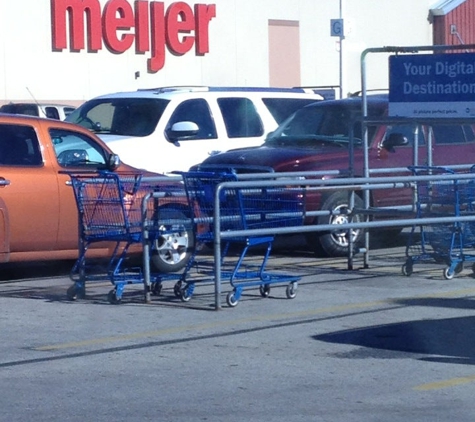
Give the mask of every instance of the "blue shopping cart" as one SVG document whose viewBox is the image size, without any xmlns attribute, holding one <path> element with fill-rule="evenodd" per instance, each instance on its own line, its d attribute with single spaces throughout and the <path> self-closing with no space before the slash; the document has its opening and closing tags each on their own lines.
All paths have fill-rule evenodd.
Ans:
<svg viewBox="0 0 475 422">
<path fill-rule="evenodd" d="M 406 250 L 406 260 L 402 267 L 403 275 L 410 276 L 413 272 L 413 267 L 416 262 L 425 261 L 432 261 L 446 265 L 443 271 L 444 279 L 451 279 L 463 270 L 465 262 L 475 262 L 475 255 L 467 252 L 475 246 L 475 222 L 450 221 L 441 223 L 413 225 Z M 473 180 L 459 180 L 454 177 L 441 180 L 434 180 L 426 179 L 417 181 L 415 189 L 415 202 L 416 218 L 449 217 L 449 221 L 453 217 L 475 215 L 475 184 Z M 454 171 L 443 167 L 427 166 L 412 166 L 408 168 L 417 176 L 444 175 L 455 175 Z"/>
<path fill-rule="evenodd" d="M 144 183 L 142 174 L 119 174 L 109 172 L 69 174 L 71 179 L 78 210 L 79 234 L 79 253 L 70 276 L 75 283 L 67 290 L 67 296 L 72 300 L 85 297 L 86 281 L 104 280 L 104 274 L 97 274 L 87 258 L 88 249 L 93 243 L 108 242 L 113 245 L 106 272 L 106 276 L 115 287 L 108 294 L 109 303 L 120 303 L 125 285 L 145 282 L 141 267 L 124 265 L 132 244 L 142 244 L 144 226 L 146 226 L 149 241 L 153 243 L 161 239 L 173 236 L 178 229 L 177 220 L 177 212 L 170 208 L 161 208 L 158 198 L 149 202 L 147 208 L 142 209 L 142 199 L 149 194 L 158 190 L 157 184 Z M 180 277 L 174 274 L 154 274 L 154 281 Z M 191 221 L 180 212 L 180 227 L 187 224 L 191 229 Z M 168 197 L 168 192 L 164 192 L 163 197 Z"/>
<path fill-rule="evenodd" d="M 181 172 L 191 214 L 194 215 L 194 224 L 196 241 L 206 244 L 213 244 L 216 235 L 214 218 L 215 200 L 219 194 L 219 232 L 246 231 L 238 236 L 225 237 L 223 241 L 222 264 L 229 255 L 231 247 L 240 249 L 237 260 L 228 270 L 224 269 L 220 277 L 228 278 L 233 289 L 227 296 L 227 304 L 232 307 L 236 306 L 245 288 L 259 287 L 260 294 L 264 297 L 270 296 L 270 285 L 277 283 L 287 283 L 286 293 L 288 298 L 295 298 L 300 277 L 293 274 L 285 274 L 266 271 L 266 267 L 275 236 L 272 232 L 262 230 L 280 227 L 302 226 L 304 220 L 305 198 L 305 189 L 301 187 L 236 187 L 231 183 L 237 181 L 237 175 L 227 172 L 197 172 Z M 250 248 L 263 245 L 265 250 L 260 264 L 252 266 L 243 264 Z M 187 280 L 185 273 L 180 295 L 183 301 L 189 300 L 193 292 L 195 283 Z M 223 188 L 222 183 L 228 183 Z"/>
</svg>

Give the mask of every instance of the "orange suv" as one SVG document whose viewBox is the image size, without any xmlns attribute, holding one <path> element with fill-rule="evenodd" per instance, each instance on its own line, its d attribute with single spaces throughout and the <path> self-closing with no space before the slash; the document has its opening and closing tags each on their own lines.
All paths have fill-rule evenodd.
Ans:
<svg viewBox="0 0 475 422">
<path fill-rule="evenodd" d="M 66 171 L 77 172 L 105 170 L 117 172 L 138 173 L 143 172 L 120 162 L 119 158 L 95 135 L 88 130 L 77 125 L 57 120 L 0 113 L 0 262 L 76 259 L 78 255 L 78 220 L 76 203 L 69 176 Z M 153 262 L 159 271 L 166 272 L 177 271 L 185 265 L 189 256 L 193 235 L 186 231 L 178 231 L 174 242 L 158 239 L 154 247 Z M 90 257 L 110 256 L 110 244 L 99 244 L 90 250 Z M 175 209 L 186 210 L 184 202 L 177 197 L 176 203 L 167 204 Z"/>
</svg>

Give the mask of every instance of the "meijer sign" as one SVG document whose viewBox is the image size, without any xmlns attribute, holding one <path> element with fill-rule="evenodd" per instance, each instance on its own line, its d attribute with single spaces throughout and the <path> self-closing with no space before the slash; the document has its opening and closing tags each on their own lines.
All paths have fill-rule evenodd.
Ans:
<svg viewBox="0 0 475 422">
<path fill-rule="evenodd" d="M 97 52 L 103 48 L 103 42 L 109 51 L 117 54 L 124 53 L 135 43 L 135 50 L 138 55 L 151 51 L 151 55 L 148 61 L 148 70 L 153 73 L 162 69 L 165 63 L 166 48 L 176 55 L 183 55 L 188 52 L 195 46 L 196 55 L 203 55 L 209 52 L 209 23 L 216 15 L 216 4 L 195 4 L 193 10 L 186 2 L 174 2 L 166 10 L 163 2 L 139 0 L 134 1 L 133 7 L 127 0 L 108 0 L 102 11 L 99 0 L 51 0 L 52 16 L 52 46 L 54 51 L 60 51 L 67 48 L 69 39 L 71 52 L 85 49 L 85 20 L 87 24 L 88 51 Z"/>
<path fill-rule="evenodd" d="M 475 116 L 475 53 L 459 53 L 455 54 L 426 54 L 390 56 L 389 61 L 390 72 L 389 77 L 389 115 L 394 116 L 414 117 L 418 116 L 431 117 L 470 117 Z"/>
</svg>

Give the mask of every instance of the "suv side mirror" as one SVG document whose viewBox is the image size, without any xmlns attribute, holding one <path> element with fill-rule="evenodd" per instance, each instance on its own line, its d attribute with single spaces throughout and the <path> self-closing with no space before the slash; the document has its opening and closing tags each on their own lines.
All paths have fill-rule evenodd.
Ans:
<svg viewBox="0 0 475 422">
<path fill-rule="evenodd" d="M 166 131 L 167 136 L 170 142 L 178 146 L 179 146 L 178 140 L 183 139 L 190 138 L 197 135 L 199 131 L 199 127 L 195 122 L 187 121 L 178 122 L 173 124 L 171 128 Z"/>
<path fill-rule="evenodd" d="M 403 146 L 408 144 L 408 140 L 406 136 L 404 134 L 400 133 L 391 133 L 388 137 L 383 140 L 381 144 L 381 147 L 385 149 L 389 152 L 395 152 L 395 147 L 398 146 Z"/>
<path fill-rule="evenodd" d="M 117 169 L 120 165 L 121 163 L 119 156 L 116 154 L 111 154 L 108 156 L 107 163 L 107 168 L 109 171 L 113 171 Z"/>
</svg>

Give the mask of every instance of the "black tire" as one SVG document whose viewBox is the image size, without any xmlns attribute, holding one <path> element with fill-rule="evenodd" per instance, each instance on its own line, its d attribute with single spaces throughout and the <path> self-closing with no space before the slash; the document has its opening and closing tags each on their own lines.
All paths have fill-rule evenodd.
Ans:
<svg viewBox="0 0 475 422">
<path fill-rule="evenodd" d="M 114 288 L 113 290 L 109 291 L 108 296 L 108 303 L 116 305 L 121 304 L 122 300 L 117 296 L 117 292 Z"/>
<path fill-rule="evenodd" d="M 347 256 L 348 252 L 348 246 L 349 240 L 347 231 L 343 232 L 338 230 L 330 232 L 314 232 L 307 235 L 307 242 L 309 247 L 319 256 L 336 257 Z M 334 212 L 348 209 L 349 201 L 348 192 L 344 191 L 333 193 L 325 199 L 320 210 L 330 210 Z M 350 217 L 341 214 L 339 215 L 321 216 L 316 219 L 316 224 L 335 224 L 335 225 L 347 223 Z M 361 245 L 363 238 L 363 230 L 362 229 L 352 230 L 352 234 L 355 246 Z M 355 195 L 355 208 L 363 208 L 363 201 L 359 196 Z M 355 215 L 352 222 L 362 222 L 364 218 L 360 215 Z"/>
<path fill-rule="evenodd" d="M 411 276 L 413 272 L 413 268 L 412 263 L 406 263 L 402 265 L 401 269 L 402 275 L 409 277 Z"/>
<path fill-rule="evenodd" d="M 174 289 L 173 289 L 175 297 L 180 298 L 181 298 L 181 291 L 183 282 L 179 281 L 174 285 Z"/>
<path fill-rule="evenodd" d="M 161 282 L 153 282 L 151 286 L 151 293 L 155 296 L 159 296 L 161 293 L 162 287 L 163 287 Z"/>
<path fill-rule="evenodd" d="M 77 292 L 76 286 L 74 284 L 68 288 L 67 291 L 67 296 L 69 300 L 73 301 L 77 300 L 78 297 Z"/>
<path fill-rule="evenodd" d="M 84 299 L 85 297 L 85 286 L 81 287 L 75 284 L 74 284 L 67 289 L 67 295 L 68 299 L 74 301 L 78 299 Z"/>
<path fill-rule="evenodd" d="M 259 290 L 262 297 L 265 298 L 269 297 L 271 288 L 269 284 L 264 284 L 259 286 Z"/>
<path fill-rule="evenodd" d="M 159 227 L 161 233 L 152 246 L 151 260 L 151 264 L 154 270 L 161 273 L 172 273 L 181 271 L 187 264 L 192 255 L 195 246 L 194 233 L 191 221 L 183 212 L 173 209 L 161 209 L 159 216 L 159 221 L 165 221 Z M 165 220 L 174 220 L 174 224 L 167 224 Z"/>
</svg>

